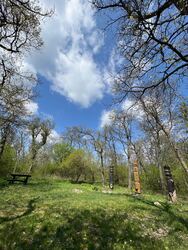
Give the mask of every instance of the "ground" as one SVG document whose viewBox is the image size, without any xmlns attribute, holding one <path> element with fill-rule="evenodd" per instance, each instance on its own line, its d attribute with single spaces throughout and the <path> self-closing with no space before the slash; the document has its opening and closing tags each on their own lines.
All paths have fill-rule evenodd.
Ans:
<svg viewBox="0 0 188 250">
<path fill-rule="evenodd" d="M 68 182 L 57 180 L 33 180 L 26 186 L 21 184 L 7 185 L 0 185 L 0 249 L 5 250 L 18 250 L 43 249 L 47 250 L 72 249 L 78 250 L 95 249 L 107 250 L 118 249 L 161 249 L 188 249 L 188 201 L 180 199 L 177 204 L 173 205 L 168 202 L 164 196 L 151 194 L 143 194 L 138 197 L 131 194 L 124 188 L 115 188 L 113 192 L 104 191 L 99 187 L 87 184 L 72 184 Z"/>
</svg>

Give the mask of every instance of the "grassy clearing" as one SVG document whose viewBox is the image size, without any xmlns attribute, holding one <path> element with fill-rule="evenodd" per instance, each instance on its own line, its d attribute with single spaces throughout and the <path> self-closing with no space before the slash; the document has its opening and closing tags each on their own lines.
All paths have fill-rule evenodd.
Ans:
<svg viewBox="0 0 188 250">
<path fill-rule="evenodd" d="M 68 182 L 58 181 L 43 181 L 37 182 L 33 181 L 27 186 L 20 185 L 0 186 L 0 249 L 5 250 L 18 249 L 23 250 L 28 249 L 38 249 L 53 250 L 64 249 L 107 249 L 120 249 L 188 249 L 188 201 L 180 201 L 175 205 L 171 205 L 165 201 L 164 197 L 157 195 L 144 195 L 139 198 L 131 195 L 123 188 L 117 188 L 111 193 L 103 193 L 101 189 L 93 190 L 93 186 L 88 184 L 72 184 Z M 156 200 L 161 204 L 155 204 Z"/>
</svg>

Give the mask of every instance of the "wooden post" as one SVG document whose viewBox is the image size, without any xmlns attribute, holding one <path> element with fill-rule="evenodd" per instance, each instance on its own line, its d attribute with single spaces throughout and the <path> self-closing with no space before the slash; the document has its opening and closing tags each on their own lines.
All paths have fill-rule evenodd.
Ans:
<svg viewBox="0 0 188 250">
<path fill-rule="evenodd" d="M 164 171 L 166 179 L 167 184 L 167 188 L 168 194 L 169 197 L 172 202 L 176 202 L 177 201 L 177 197 L 175 188 L 174 181 L 172 176 L 171 171 L 169 166 L 164 166 Z"/>
<path fill-rule="evenodd" d="M 109 177 L 109 185 L 110 189 L 113 189 L 114 187 L 114 166 L 112 165 L 110 166 Z"/>
<path fill-rule="evenodd" d="M 139 174 L 138 166 L 138 162 L 136 159 L 134 162 L 134 167 L 133 171 L 134 177 L 135 188 L 135 192 L 136 194 L 140 194 L 141 192 L 141 188 Z"/>
</svg>

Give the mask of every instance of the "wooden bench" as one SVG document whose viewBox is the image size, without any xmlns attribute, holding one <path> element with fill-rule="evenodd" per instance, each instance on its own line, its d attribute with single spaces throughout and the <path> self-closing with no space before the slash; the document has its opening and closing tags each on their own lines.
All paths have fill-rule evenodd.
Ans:
<svg viewBox="0 0 188 250">
<path fill-rule="evenodd" d="M 14 182 L 22 182 L 26 185 L 28 181 L 28 179 L 32 176 L 28 174 L 17 174 L 13 173 L 9 175 L 13 176 L 11 177 L 13 178 L 8 180 L 9 184 L 14 184 Z"/>
</svg>

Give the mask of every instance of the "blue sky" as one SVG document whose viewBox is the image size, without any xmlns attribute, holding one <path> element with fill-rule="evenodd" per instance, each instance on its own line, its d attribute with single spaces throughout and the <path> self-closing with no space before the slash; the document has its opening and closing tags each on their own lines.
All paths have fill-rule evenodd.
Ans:
<svg viewBox="0 0 188 250">
<path fill-rule="evenodd" d="M 44 20 L 41 25 L 41 34 L 44 44 L 40 51 L 32 52 L 25 60 L 25 66 L 37 76 L 40 82 L 36 89 L 39 95 L 34 101 L 28 104 L 28 109 L 34 114 L 44 117 L 49 117 L 53 119 L 55 124 L 54 135 L 56 136 L 65 130 L 66 127 L 73 126 L 81 126 L 99 129 L 101 125 L 108 124 L 111 110 L 110 106 L 112 97 L 110 94 L 111 76 L 116 73 L 116 68 L 121 60 L 115 50 L 116 46 L 116 39 L 115 26 L 112 26 L 104 31 L 105 26 L 110 19 L 102 13 L 97 13 L 92 7 L 88 0 L 40 0 L 40 3 L 44 9 L 54 9 L 54 15 Z M 185 83 L 182 89 L 183 94 L 187 96 L 187 88 Z M 129 99 L 124 104 L 125 107 L 132 105 Z"/>
<path fill-rule="evenodd" d="M 88 127 L 94 129 L 99 128 L 101 123 L 101 116 L 104 110 L 108 110 L 111 104 L 111 95 L 105 94 L 102 100 L 97 101 L 87 108 L 85 108 L 80 105 L 70 101 L 60 94 L 56 92 L 51 89 L 51 83 L 43 77 L 39 75 L 40 84 L 36 87 L 39 94 L 38 98 L 36 100 L 38 104 L 38 111 L 41 115 L 45 116 L 45 115 L 53 118 L 55 122 L 56 127 L 56 131 L 59 133 L 63 132 L 64 129 L 69 126 L 76 126 L 78 125 Z"/>
<path fill-rule="evenodd" d="M 55 10 L 54 15 L 43 22 L 41 35 L 45 44 L 40 51 L 32 52 L 25 62 L 26 66 L 36 74 L 40 82 L 36 89 L 39 95 L 28 107 L 33 113 L 42 116 L 51 117 L 55 123 L 55 131 L 60 134 L 66 127 L 79 125 L 96 129 L 100 127 L 101 123 L 105 123 L 105 112 L 110 108 L 111 96 L 109 91 L 110 81 L 110 75 L 114 72 L 115 68 L 116 55 L 114 51 L 116 41 L 114 30 L 110 29 L 104 32 L 104 28 L 107 22 L 107 18 L 103 15 L 98 15 L 87 0 L 39 0 L 44 9 L 49 9 L 51 8 Z"/>
</svg>

